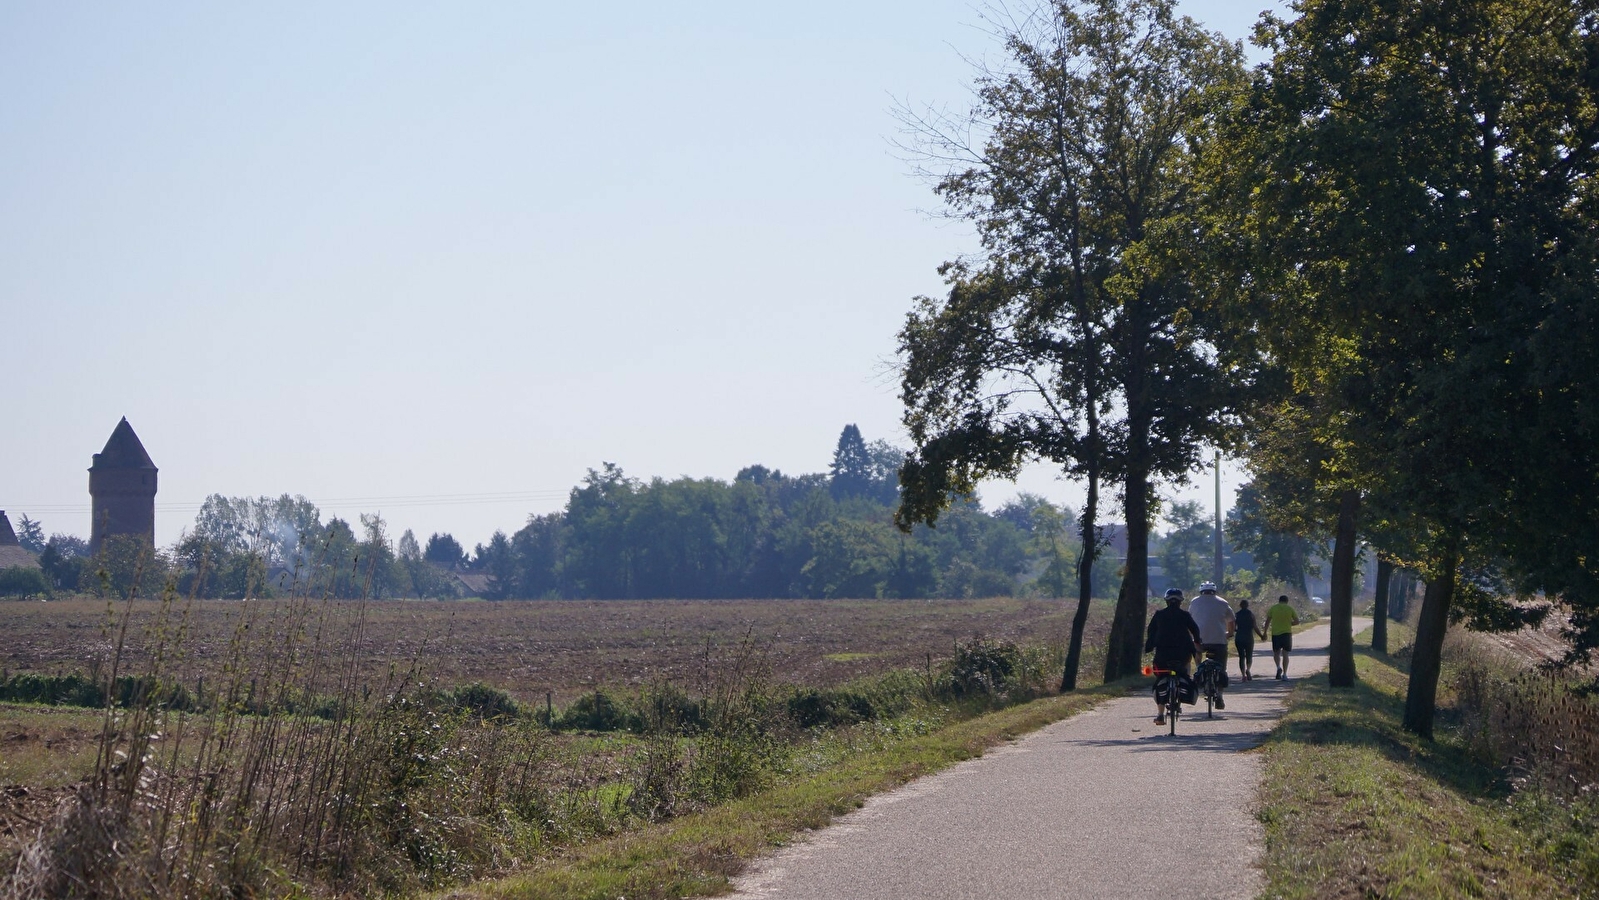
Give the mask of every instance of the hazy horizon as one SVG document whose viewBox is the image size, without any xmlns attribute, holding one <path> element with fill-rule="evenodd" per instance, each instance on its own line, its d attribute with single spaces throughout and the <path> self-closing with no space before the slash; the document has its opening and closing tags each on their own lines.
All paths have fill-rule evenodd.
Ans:
<svg viewBox="0 0 1599 900">
<path fill-rule="evenodd" d="M 41 520 L 47 532 L 88 533 L 87 465 L 125 414 L 161 470 L 156 540 L 172 543 L 206 495 L 306 495 L 330 515 L 382 512 L 392 533 L 450 531 L 468 546 L 560 506 L 587 469 L 611 460 L 635 477 L 731 477 L 754 462 L 793 473 L 825 471 L 843 424 L 904 446 L 893 361 L 894 337 L 915 295 L 940 292 L 937 264 L 976 249 L 968 229 L 928 217 L 938 200 L 892 151 L 894 101 L 964 106 L 970 57 L 994 50 L 966 2 L 755 10 L 723 3 L 680 9 L 629 3 L 603 10 L 506 6 L 471 11 L 383 5 L 257 9 L 32 4 L 0 8 L 0 75 L 12 89 L 0 126 L 10 165 L 0 169 L 0 284 L 7 358 L 20 389 L 6 393 L 0 509 Z M 1024 488 L 1076 506 L 1081 490 L 1036 467 L 1012 485 L 985 488 L 990 506 Z M 1188 2 L 1182 9 L 1237 40 L 1256 18 L 1233 4 Z M 1182 492 L 1211 507 L 1209 479 Z M 1226 471 L 1225 508 L 1239 474 Z"/>
</svg>

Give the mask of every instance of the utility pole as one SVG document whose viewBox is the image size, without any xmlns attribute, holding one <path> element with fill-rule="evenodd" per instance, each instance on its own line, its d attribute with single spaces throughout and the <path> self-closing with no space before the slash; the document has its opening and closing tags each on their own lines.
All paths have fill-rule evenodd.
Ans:
<svg viewBox="0 0 1599 900">
<path fill-rule="evenodd" d="M 1217 585 L 1219 591 L 1224 579 L 1224 565 L 1221 502 L 1220 461 L 1220 451 L 1216 450 L 1214 459 L 1215 465 L 1214 545 L 1214 569 L 1213 582 Z"/>
</svg>

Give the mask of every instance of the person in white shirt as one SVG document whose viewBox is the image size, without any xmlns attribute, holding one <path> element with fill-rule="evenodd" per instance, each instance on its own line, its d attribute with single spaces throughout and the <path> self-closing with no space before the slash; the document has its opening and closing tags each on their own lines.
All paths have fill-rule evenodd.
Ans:
<svg viewBox="0 0 1599 900">
<path fill-rule="evenodd" d="M 1228 642 L 1236 632 L 1236 618 L 1230 604 L 1217 594 L 1217 586 L 1211 582 L 1200 584 L 1200 594 L 1191 601 L 1189 611 L 1200 629 L 1202 646 L 1207 658 L 1215 659 L 1225 668 Z M 1224 702 L 1218 697 L 1217 708 L 1225 708 Z"/>
</svg>

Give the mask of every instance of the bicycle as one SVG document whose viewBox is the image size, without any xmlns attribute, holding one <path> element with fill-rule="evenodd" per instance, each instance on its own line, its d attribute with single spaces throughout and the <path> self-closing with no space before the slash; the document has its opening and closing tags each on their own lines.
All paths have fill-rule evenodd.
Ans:
<svg viewBox="0 0 1599 900">
<path fill-rule="evenodd" d="M 1207 650 L 1204 658 L 1196 668 L 1194 678 L 1202 690 L 1207 706 L 1207 718 L 1214 718 L 1214 710 L 1219 704 L 1221 693 L 1221 683 L 1225 675 L 1225 665 L 1220 656 L 1213 651 Z"/>
<path fill-rule="evenodd" d="M 1177 720 L 1181 712 L 1181 699 L 1179 694 L 1180 682 L 1179 674 L 1176 670 L 1144 666 L 1143 674 L 1156 676 L 1155 692 L 1158 697 L 1164 684 L 1166 693 L 1166 714 L 1171 735 L 1175 735 Z"/>
</svg>

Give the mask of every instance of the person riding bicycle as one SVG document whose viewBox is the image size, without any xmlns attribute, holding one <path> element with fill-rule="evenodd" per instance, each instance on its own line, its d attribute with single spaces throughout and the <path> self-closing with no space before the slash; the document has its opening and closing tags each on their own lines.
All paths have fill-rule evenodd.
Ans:
<svg viewBox="0 0 1599 900">
<path fill-rule="evenodd" d="M 1153 613 L 1149 623 L 1144 650 L 1154 652 L 1154 668 L 1175 671 L 1181 679 L 1189 676 L 1191 658 L 1201 649 L 1200 629 L 1192 616 L 1182 608 L 1182 591 L 1174 588 L 1165 592 L 1166 607 Z M 1165 709 L 1156 692 L 1157 714 L 1154 724 L 1161 725 L 1166 724 Z M 1174 680 L 1169 689 L 1175 691 L 1177 686 Z"/>
<path fill-rule="evenodd" d="M 1190 604 L 1189 612 L 1199 627 L 1203 654 L 1218 661 L 1224 672 L 1228 654 L 1228 642 L 1236 632 L 1236 617 L 1229 603 L 1217 594 L 1217 584 L 1207 581 L 1200 585 L 1200 593 Z M 1216 709 L 1225 709 L 1225 703 L 1221 695 L 1221 684 L 1216 685 Z"/>
</svg>

